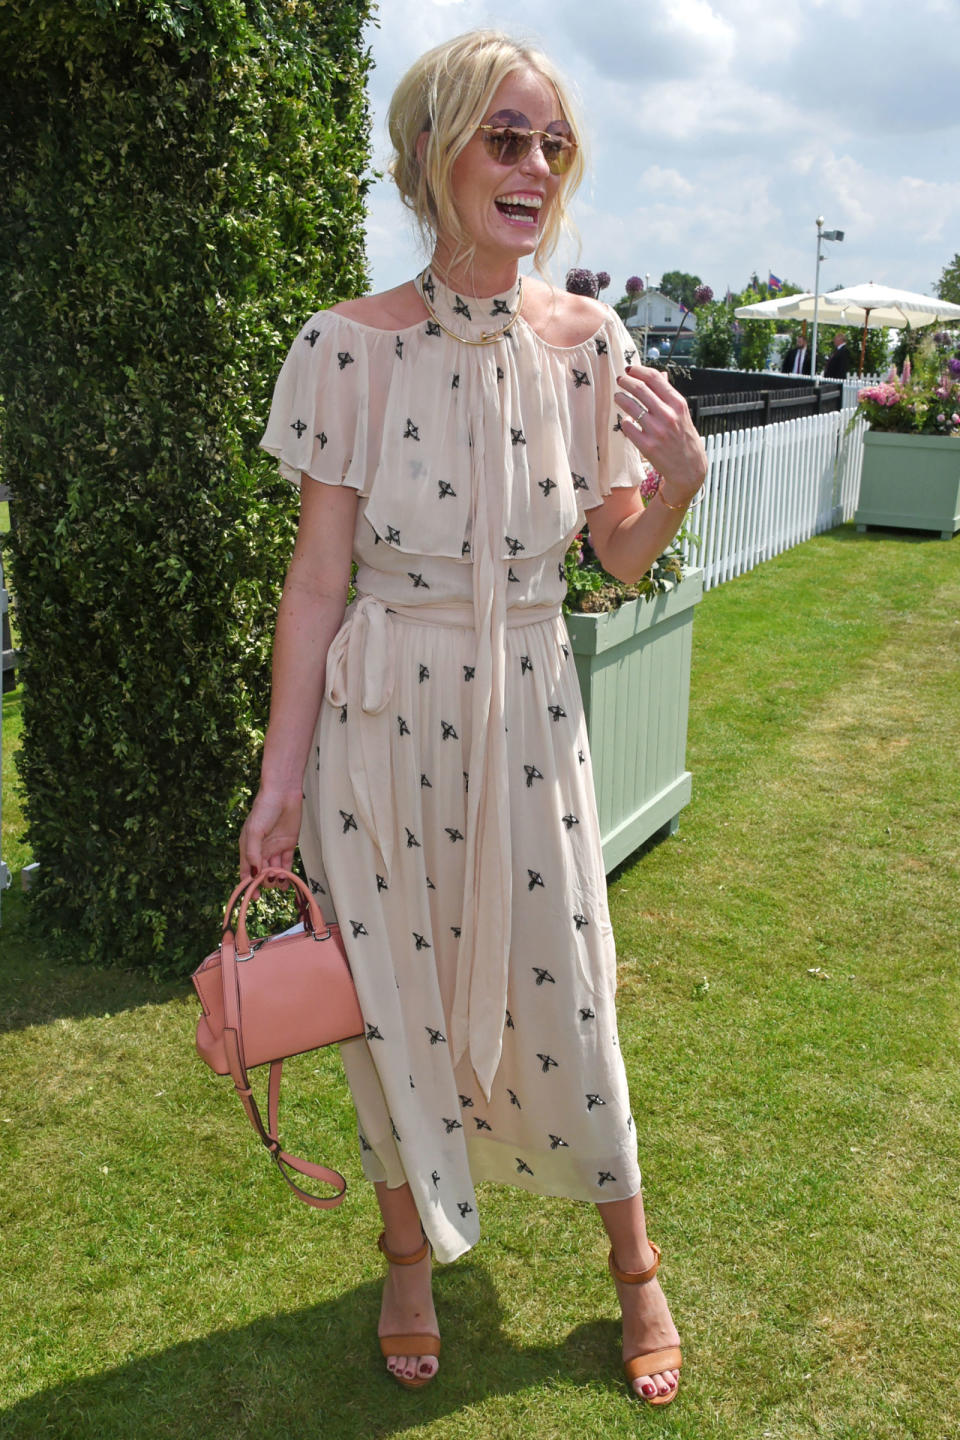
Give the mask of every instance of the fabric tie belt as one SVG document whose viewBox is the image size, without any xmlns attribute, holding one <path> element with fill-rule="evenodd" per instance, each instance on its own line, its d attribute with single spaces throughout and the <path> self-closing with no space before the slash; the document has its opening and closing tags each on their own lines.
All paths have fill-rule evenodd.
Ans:
<svg viewBox="0 0 960 1440">
<path fill-rule="evenodd" d="M 499 1060 L 506 1009 L 512 899 L 501 877 L 512 873 L 509 849 L 509 793 L 504 764 L 502 695 L 497 700 L 489 682 L 474 689 L 463 915 L 469 919 L 469 934 L 461 933 L 451 1031 L 454 1064 L 467 1049 L 477 1078 L 488 1097 Z M 328 651 L 325 695 L 329 704 L 346 709 L 347 766 L 359 816 L 378 849 L 389 879 L 394 847 L 394 790 L 391 763 L 392 715 L 388 707 L 395 688 L 395 645 L 391 621 L 476 630 L 476 616 L 472 604 L 406 606 L 387 604 L 369 593 L 355 600 Z M 509 630 L 558 619 L 562 611 L 559 604 L 507 609 L 505 623 Z M 490 817 L 499 817 L 498 835 L 485 837 L 478 831 L 492 823 Z M 490 664 L 476 667 L 477 680 L 491 673 Z M 496 874 L 486 875 L 495 860 Z"/>
</svg>

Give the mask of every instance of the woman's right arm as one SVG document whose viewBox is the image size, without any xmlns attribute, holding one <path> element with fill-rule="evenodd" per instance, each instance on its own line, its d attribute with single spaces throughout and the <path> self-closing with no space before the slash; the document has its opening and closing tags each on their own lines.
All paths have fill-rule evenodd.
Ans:
<svg viewBox="0 0 960 1440">
<path fill-rule="evenodd" d="M 300 828 L 303 775 L 325 687 L 326 653 L 343 620 L 348 591 L 357 496 L 352 488 L 323 484 L 303 475 L 299 529 L 278 612 L 273 653 L 271 710 L 262 763 L 260 787 L 240 836 L 240 873 L 243 880 L 269 867 L 291 868 Z"/>
</svg>

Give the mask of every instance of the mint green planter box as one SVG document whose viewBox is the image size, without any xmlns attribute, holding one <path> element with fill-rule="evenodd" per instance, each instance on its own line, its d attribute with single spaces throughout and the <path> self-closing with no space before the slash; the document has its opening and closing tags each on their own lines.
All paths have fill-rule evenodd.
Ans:
<svg viewBox="0 0 960 1440">
<path fill-rule="evenodd" d="M 900 434 L 868 430 L 864 437 L 864 452 L 858 506 L 854 518 L 857 529 L 862 532 L 872 525 L 939 532 L 942 539 L 950 539 L 960 527 L 960 437 Z"/>
<path fill-rule="evenodd" d="M 615 612 L 565 615 L 585 710 L 599 814 L 605 867 L 607 874 L 657 831 L 676 831 L 680 809 L 690 801 L 692 782 L 685 761 L 694 608 L 703 595 L 702 569 L 689 570 L 683 582 L 651 600 L 629 601 Z"/>
</svg>

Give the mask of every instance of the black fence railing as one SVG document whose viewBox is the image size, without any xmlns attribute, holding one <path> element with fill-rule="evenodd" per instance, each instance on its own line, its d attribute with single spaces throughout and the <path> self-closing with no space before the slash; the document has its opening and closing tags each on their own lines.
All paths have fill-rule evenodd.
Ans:
<svg viewBox="0 0 960 1440">
<path fill-rule="evenodd" d="M 769 375 L 757 376 L 758 384 L 752 388 L 744 388 L 745 372 L 693 369 L 685 373 L 672 374 L 673 383 L 687 399 L 695 426 L 702 436 L 765 425 L 812 415 L 839 411 L 842 407 L 843 384 L 828 381 L 817 383 L 802 377 Z"/>
</svg>

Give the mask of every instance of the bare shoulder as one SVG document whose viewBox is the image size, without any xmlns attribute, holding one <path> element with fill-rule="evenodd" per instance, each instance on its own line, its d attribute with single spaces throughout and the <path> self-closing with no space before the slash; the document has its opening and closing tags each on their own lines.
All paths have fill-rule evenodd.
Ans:
<svg viewBox="0 0 960 1440">
<path fill-rule="evenodd" d="M 426 318 L 426 311 L 421 298 L 412 282 L 407 282 L 390 290 L 338 303 L 331 307 L 332 312 L 371 328 L 385 330 L 403 329 L 419 323 Z"/>
<path fill-rule="evenodd" d="M 524 278 L 523 292 L 524 298 L 523 312 L 528 324 L 548 344 L 564 348 L 583 344 L 600 330 L 609 317 L 608 308 L 590 297 L 572 294 L 547 284 L 535 277 Z"/>
</svg>

